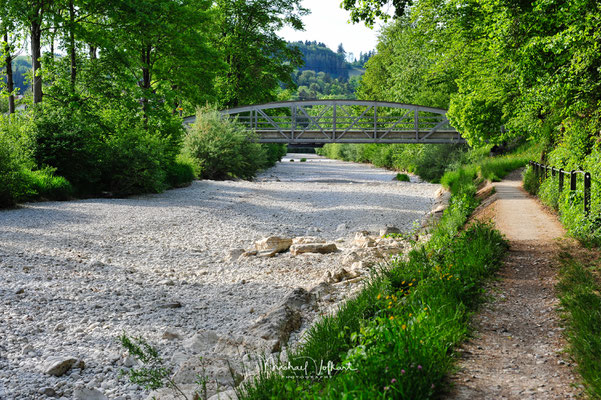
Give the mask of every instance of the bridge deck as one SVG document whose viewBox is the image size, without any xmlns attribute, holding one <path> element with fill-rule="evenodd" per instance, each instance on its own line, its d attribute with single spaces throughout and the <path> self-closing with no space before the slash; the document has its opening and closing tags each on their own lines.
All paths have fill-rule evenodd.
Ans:
<svg viewBox="0 0 601 400">
<path fill-rule="evenodd" d="M 385 102 L 344 100 L 312 100 L 308 101 L 281 102 L 241 107 L 222 111 L 222 115 L 232 117 L 257 134 L 259 143 L 287 143 L 291 144 L 312 143 L 460 143 L 465 141 L 455 129 L 451 127 L 446 116 L 447 110 L 408 104 Z M 196 117 L 188 117 L 183 122 L 192 124 Z"/>
</svg>

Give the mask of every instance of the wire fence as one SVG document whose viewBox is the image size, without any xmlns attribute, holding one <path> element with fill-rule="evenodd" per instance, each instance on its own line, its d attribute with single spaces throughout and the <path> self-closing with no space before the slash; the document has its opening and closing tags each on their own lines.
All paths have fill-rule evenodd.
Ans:
<svg viewBox="0 0 601 400">
<path fill-rule="evenodd" d="M 577 190 L 577 179 L 578 175 L 583 175 L 584 179 L 584 211 L 587 216 L 590 212 L 591 196 L 591 174 L 585 171 L 577 170 L 566 171 L 562 169 L 542 164 L 532 161 L 528 162 L 532 167 L 539 181 L 547 178 L 550 172 L 552 177 L 558 175 L 559 192 L 563 192 L 565 177 L 569 177 L 570 190 L 574 192 Z"/>
</svg>

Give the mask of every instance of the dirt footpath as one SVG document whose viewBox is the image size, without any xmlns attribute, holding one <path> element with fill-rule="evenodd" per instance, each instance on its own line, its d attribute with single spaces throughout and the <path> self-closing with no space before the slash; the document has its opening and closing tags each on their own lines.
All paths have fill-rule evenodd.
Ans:
<svg viewBox="0 0 601 400">
<path fill-rule="evenodd" d="M 555 216 L 547 211 L 521 188 L 521 174 L 516 170 L 503 181 L 495 184 L 496 193 L 486 208 L 480 212 L 480 217 L 491 218 L 510 243 L 510 249 L 498 274 L 499 279 L 489 285 L 489 300 L 473 319 L 475 329 L 474 338 L 460 348 L 459 372 L 451 378 L 454 388 L 447 398 L 456 399 L 561 399 L 581 397 L 582 389 L 577 387 L 568 355 L 562 352 L 566 344 L 562 337 L 561 323 L 556 310 L 559 304 L 554 291 L 557 274 L 555 259 L 559 240 L 564 240 L 565 232 Z"/>
</svg>

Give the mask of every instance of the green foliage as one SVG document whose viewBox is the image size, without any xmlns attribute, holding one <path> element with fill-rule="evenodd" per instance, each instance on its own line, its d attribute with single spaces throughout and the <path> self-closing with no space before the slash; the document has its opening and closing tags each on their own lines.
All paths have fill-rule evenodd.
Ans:
<svg viewBox="0 0 601 400">
<path fill-rule="evenodd" d="M 39 199 L 52 200 L 70 200 L 75 194 L 73 186 L 69 183 L 67 179 L 61 176 L 56 176 L 54 168 L 44 168 L 44 169 L 32 171 L 26 169 L 24 173 L 30 189 L 30 194 L 21 200 L 35 200 Z"/>
<path fill-rule="evenodd" d="M 49 200 L 65 200 L 71 198 L 74 193 L 71 184 L 64 178 L 60 176 L 55 176 L 55 169 L 49 168 L 43 168 L 35 171 L 35 165 L 31 153 L 31 138 L 29 133 L 30 121 L 26 118 L 19 116 L 13 116 L 9 118 L 0 117 L 0 208 L 12 207 L 19 202 L 43 198 Z"/>
<path fill-rule="evenodd" d="M 397 173 L 396 178 L 398 181 L 403 182 L 410 182 L 410 178 L 407 174 L 401 173 Z"/>
<path fill-rule="evenodd" d="M 380 167 L 398 170 L 402 170 L 417 174 L 423 179 L 434 182 L 438 182 L 447 169 L 451 168 L 464 158 L 467 148 L 461 145 L 403 144 L 335 144 L 325 144 L 322 149 L 317 149 L 318 154 L 329 158 L 360 162 L 368 162 Z"/>
<path fill-rule="evenodd" d="M 196 121 L 190 128 L 184 140 L 184 152 L 194 163 L 200 177 L 207 179 L 231 179 L 235 178 L 250 179 L 260 170 L 271 166 L 281 159 L 285 152 L 285 146 L 277 145 L 270 145 L 264 146 L 256 142 L 254 136 L 241 124 L 222 117 L 219 112 L 211 108 L 204 108 L 197 111 Z"/>
<path fill-rule="evenodd" d="M 323 43 L 314 41 L 300 41 L 290 43 L 289 46 L 297 49 L 301 52 L 304 63 L 299 69 L 297 74 L 298 78 L 297 84 L 309 86 L 305 80 L 303 72 L 308 70 L 315 74 L 315 71 L 323 72 L 325 76 L 342 81 L 348 80 L 351 67 L 346 60 L 344 53 L 338 53 L 333 51 Z"/>
<path fill-rule="evenodd" d="M 598 273 L 599 267 L 593 264 L 589 265 L 580 262 L 572 258 L 568 253 L 561 254 L 562 264 L 558 289 L 567 325 L 567 336 L 570 344 L 569 349 L 576 362 L 577 368 L 583 379 L 587 389 L 593 399 L 601 397 L 601 336 L 598 331 L 601 324 L 601 299 Z"/>
<path fill-rule="evenodd" d="M 32 133 L 35 141 L 34 152 L 34 157 L 38 166 L 42 167 L 49 166 L 56 169 L 57 174 L 64 177 L 83 193 L 97 193 L 101 185 L 102 172 L 101 163 L 104 159 L 107 152 L 105 145 L 106 134 L 100 121 L 96 116 L 81 110 L 71 110 L 60 107 L 40 107 L 35 114 L 32 123 Z"/>
<path fill-rule="evenodd" d="M 216 78 L 216 88 L 220 104 L 230 108 L 240 105 L 263 103 L 274 100 L 281 85 L 285 87 L 295 87 L 291 77 L 293 70 L 302 64 L 302 55 L 299 50 L 289 47 L 287 42 L 275 33 L 286 26 L 296 29 L 303 29 L 301 17 L 307 14 L 307 10 L 302 7 L 300 0 L 283 0 L 279 1 L 259 0 L 249 2 L 245 0 L 218 0 L 213 2 L 218 14 L 216 18 L 218 34 L 217 49 L 223 54 L 227 64 L 225 73 Z"/>
<path fill-rule="evenodd" d="M 0 116 L 0 208 L 11 207 L 23 198 L 31 195 L 31 190 L 28 184 L 26 173 L 32 166 L 26 146 L 22 139 L 21 133 L 16 125 L 22 123 L 23 121 L 12 123 L 6 118 Z"/>
<path fill-rule="evenodd" d="M 536 175 L 534 170 L 531 166 L 527 166 L 524 171 L 523 176 L 523 187 L 529 194 L 536 195 L 540 186 L 540 179 Z"/>
<path fill-rule="evenodd" d="M 162 387 L 166 385 L 169 379 L 171 373 L 170 369 L 163 366 L 163 361 L 155 348 L 150 345 L 147 341 L 140 337 L 132 339 L 124 333 L 119 338 L 123 347 L 127 350 L 129 354 L 144 364 L 141 367 L 133 368 L 126 372 L 122 370 L 122 373 L 128 375 L 132 383 L 139 385 L 148 390 L 154 390 Z"/>
<path fill-rule="evenodd" d="M 317 72 L 312 70 L 300 70 L 293 73 L 292 77 L 295 83 L 298 87 L 296 91 L 287 90 L 288 94 L 283 92 L 280 95 L 285 97 L 280 100 L 305 100 L 331 98 L 342 99 L 355 99 L 355 92 L 359 86 L 360 77 L 356 76 L 352 77 L 348 80 L 343 80 L 339 78 L 333 78 L 328 74 L 321 71 Z"/>
<path fill-rule="evenodd" d="M 306 158 L 302 158 L 301 157 L 300 162 L 305 162 L 308 160 Z"/>
<path fill-rule="evenodd" d="M 167 174 L 166 179 L 168 185 L 175 188 L 187 186 L 197 177 L 193 160 L 181 154 L 182 155 L 178 155 L 177 159 L 167 167 L 166 174 Z"/>
</svg>

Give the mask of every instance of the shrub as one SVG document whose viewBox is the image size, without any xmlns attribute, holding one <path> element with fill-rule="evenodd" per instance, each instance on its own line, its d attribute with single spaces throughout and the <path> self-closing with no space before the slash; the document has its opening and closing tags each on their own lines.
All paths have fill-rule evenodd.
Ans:
<svg viewBox="0 0 601 400">
<path fill-rule="evenodd" d="M 274 166 L 277 162 L 281 161 L 282 157 L 286 155 L 288 151 L 286 144 L 272 143 L 261 144 L 261 145 L 265 151 L 265 161 L 262 169 L 268 168 Z"/>
<path fill-rule="evenodd" d="M 20 116 L 13 116 L 9 119 L 0 117 L 0 208 L 11 207 L 22 201 L 28 201 L 40 198 L 51 200 L 65 200 L 72 197 L 73 189 L 70 183 L 63 177 L 55 175 L 55 168 L 44 168 L 40 170 L 32 170 L 35 165 L 29 149 L 31 145 L 31 138 L 27 131 L 30 127 L 28 118 Z"/>
<path fill-rule="evenodd" d="M 194 161 L 188 158 L 183 155 L 179 155 L 174 162 L 168 165 L 166 171 L 167 177 L 166 179 L 169 186 L 174 188 L 187 186 L 199 175 L 199 171 L 195 171 Z"/>
<path fill-rule="evenodd" d="M 26 172 L 31 165 L 26 148 L 19 139 L 19 135 L 7 118 L 0 117 L 0 201 L 0 208 L 12 207 L 21 199 L 32 194 L 27 181 Z"/>
<path fill-rule="evenodd" d="M 396 178 L 398 181 L 405 182 L 410 182 L 410 178 L 407 174 L 401 173 L 397 173 Z"/>
<path fill-rule="evenodd" d="M 224 118 L 213 108 L 206 107 L 197 111 L 196 121 L 190 128 L 184 140 L 184 153 L 193 160 L 201 178 L 210 179 L 228 179 L 237 178 L 248 179 L 253 178 L 257 171 L 268 166 L 268 159 L 265 148 L 255 140 L 253 133 L 246 130 L 244 126 L 236 122 Z"/>
<path fill-rule="evenodd" d="M 40 198 L 47 200 L 66 200 L 71 199 L 74 195 L 74 189 L 67 179 L 61 176 L 56 176 L 53 168 L 48 167 L 41 170 L 32 171 L 27 169 L 24 174 L 30 190 L 29 195 L 23 198 L 23 200 L 36 200 Z"/>
<path fill-rule="evenodd" d="M 34 154 L 35 160 L 40 168 L 47 166 L 55 168 L 57 174 L 64 177 L 73 184 L 80 194 L 95 193 L 99 192 L 103 173 L 102 163 L 106 154 L 105 138 L 107 134 L 98 117 L 81 109 L 68 109 L 64 107 L 43 106 L 36 109 L 33 120 L 33 136 L 35 141 Z"/>
<path fill-rule="evenodd" d="M 117 196 L 125 196 L 135 194 L 152 192 L 157 193 L 167 188 L 165 169 L 169 161 L 166 156 L 164 141 L 141 128 L 123 131 L 123 132 L 110 138 L 107 143 L 106 160 L 103 160 L 102 167 L 103 183 L 102 187 Z"/>
<path fill-rule="evenodd" d="M 306 158 L 302 158 L 301 157 L 300 162 L 305 162 L 308 160 Z"/>
</svg>

